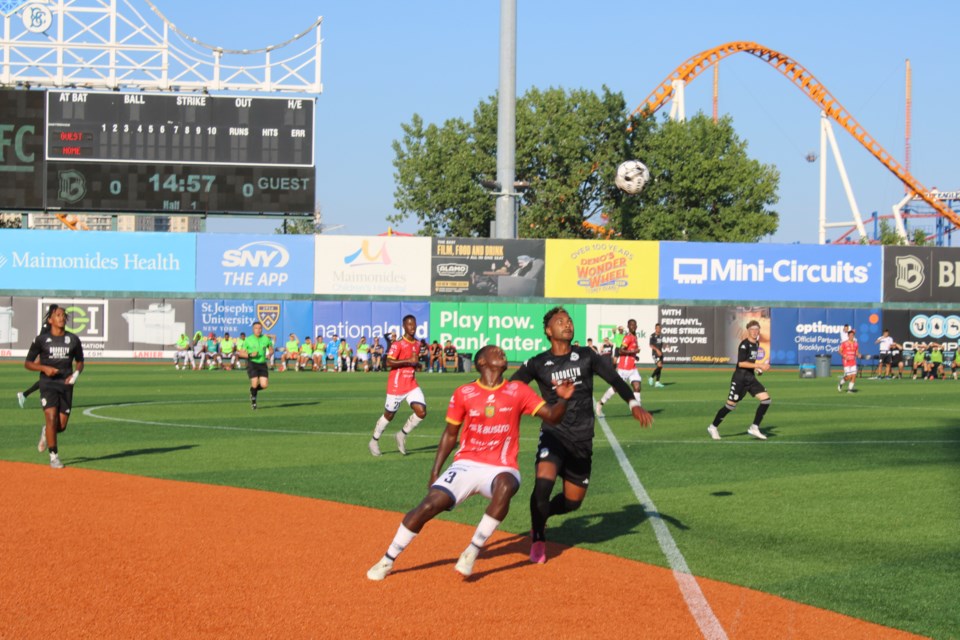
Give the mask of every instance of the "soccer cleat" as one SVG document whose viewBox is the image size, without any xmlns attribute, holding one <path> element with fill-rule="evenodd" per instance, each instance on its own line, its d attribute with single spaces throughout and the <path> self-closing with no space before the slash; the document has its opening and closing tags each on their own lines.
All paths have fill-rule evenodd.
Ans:
<svg viewBox="0 0 960 640">
<path fill-rule="evenodd" d="M 710 425 L 707 429 L 710 436 L 713 440 L 720 440 L 721 438 L 718 430 L 716 426 Z"/>
<path fill-rule="evenodd" d="M 465 577 L 468 577 L 472 574 L 474 563 L 478 556 L 479 550 L 472 543 L 460 556 L 455 566 L 456 571 Z"/>
<path fill-rule="evenodd" d="M 663 388 L 666 386 L 661 383 L 662 382 L 656 381 L 654 385 L 655 388 Z"/>
<path fill-rule="evenodd" d="M 402 455 L 406 455 L 406 450 L 405 445 L 406 439 L 408 434 L 404 433 L 402 429 L 396 433 L 396 438 L 397 446 L 399 451 Z"/>
<path fill-rule="evenodd" d="M 648 385 L 650 386 L 654 386 L 654 379 L 651 377 L 649 377 L 648 380 Z"/>
<path fill-rule="evenodd" d="M 57 454 L 52 454 L 50 457 L 50 467 L 54 469 L 60 469 L 64 468 L 64 464 L 60 460 Z"/>
<path fill-rule="evenodd" d="M 543 564 L 546 562 L 546 547 L 544 541 L 536 541 L 532 543 L 530 553 L 530 563 Z"/>
<path fill-rule="evenodd" d="M 843 391 L 842 384 L 842 380 L 840 384 L 839 382 L 837 389 L 839 393 L 842 393 Z"/>
<path fill-rule="evenodd" d="M 854 388 L 848 389 L 847 393 L 858 393 L 858 389 Z"/>
<path fill-rule="evenodd" d="M 257 402 L 256 397 L 252 396 L 251 394 L 250 400 L 252 409 L 255 410 L 257 409 Z"/>
<path fill-rule="evenodd" d="M 23 393 L 24 392 L 17 392 L 17 396 L 18 402 L 20 408 L 23 409 L 25 405 L 26 397 Z"/>
<path fill-rule="evenodd" d="M 760 430 L 757 425 L 752 425 L 748 428 L 747 433 L 755 438 L 762 440 L 766 440 L 767 438 Z"/>
<path fill-rule="evenodd" d="M 41 427 L 41 435 L 37 447 L 38 452 L 44 452 L 47 448 L 47 443 L 46 430 L 45 425 Z"/>
<path fill-rule="evenodd" d="M 371 438 L 368 444 L 369 452 L 375 457 L 379 457 L 382 455 L 379 447 L 378 440 Z"/>
<path fill-rule="evenodd" d="M 602 403 L 598 401 L 595 406 L 595 413 L 597 417 L 604 417 L 603 408 L 602 410 L 603 405 Z"/>
<path fill-rule="evenodd" d="M 382 581 L 392 570 L 394 562 L 385 556 L 367 571 L 367 579 L 375 581 Z"/>
</svg>

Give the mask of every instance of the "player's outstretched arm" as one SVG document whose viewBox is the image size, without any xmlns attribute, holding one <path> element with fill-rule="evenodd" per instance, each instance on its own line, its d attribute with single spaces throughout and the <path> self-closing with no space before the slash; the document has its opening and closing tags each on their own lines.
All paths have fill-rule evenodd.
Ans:
<svg viewBox="0 0 960 640">
<path fill-rule="evenodd" d="M 641 428 L 648 428 L 652 425 L 654 420 L 652 415 L 641 406 L 637 404 L 631 407 L 632 415 L 640 424 Z"/>
</svg>

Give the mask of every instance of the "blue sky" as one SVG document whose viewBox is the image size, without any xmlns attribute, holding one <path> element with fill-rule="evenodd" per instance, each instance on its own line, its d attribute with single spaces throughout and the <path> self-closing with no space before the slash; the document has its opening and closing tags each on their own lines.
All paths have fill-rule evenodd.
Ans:
<svg viewBox="0 0 960 640">
<path fill-rule="evenodd" d="M 664 3 L 554 0 L 518 0 L 517 94 L 531 87 L 584 88 L 599 92 L 604 85 L 623 94 L 631 108 L 639 105 L 676 67 L 695 54 L 727 42 L 742 40 L 757 42 L 789 56 L 812 72 L 886 150 L 903 162 L 905 142 L 905 59 L 911 59 L 913 81 L 911 172 L 927 188 L 960 189 L 956 151 L 960 146 L 955 55 L 949 43 L 951 25 L 960 24 L 960 5 L 945 0 L 904 3 L 881 0 L 870 3 L 808 1 L 784 5 L 756 1 Z M 317 196 L 327 225 L 343 225 L 331 233 L 357 235 L 376 234 L 388 229 L 386 217 L 394 212 L 393 142 L 415 113 L 436 124 L 455 117 L 470 119 L 477 104 L 497 92 L 500 0 L 418 0 L 398 1 L 209 0 L 189 3 L 176 0 L 154 1 L 179 28 L 202 40 L 225 47 L 250 48 L 281 42 L 323 15 L 322 93 L 317 100 Z M 819 152 L 819 111 L 815 104 L 771 66 L 743 52 L 720 62 L 719 112 L 730 115 L 751 156 L 780 170 L 780 228 L 772 241 L 816 243 L 819 199 L 819 166 L 804 159 L 807 152 Z M 838 125 L 834 129 L 861 213 L 887 213 L 904 192 L 900 182 Z M 827 175 L 829 221 L 852 219 L 832 156 Z M 705 72 L 687 87 L 687 114 L 712 111 L 712 72 Z M 211 221 L 209 230 L 271 231 L 275 223 Z M 413 233 L 418 222 L 409 218 L 396 229 Z"/>
</svg>

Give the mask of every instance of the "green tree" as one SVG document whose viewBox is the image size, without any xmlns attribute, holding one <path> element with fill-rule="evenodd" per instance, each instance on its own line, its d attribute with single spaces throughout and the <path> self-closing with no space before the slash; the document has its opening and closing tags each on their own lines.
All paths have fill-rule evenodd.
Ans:
<svg viewBox="0 0 960 640">
<path fill-rule="evenodd" d="M 596 234 L 583 223 L 603 224 L 624 239 L 678 239 L 752 242 L 777 230 L 777 213 L 766 208 L 777 201 L 778 171 L 747 157 L 745 144 L 736 135 L 729 117 L 715 123 L 701 114 L 683 123 L 646 118 L 630 119 L 622 95 L 605 88 L 601 96 L 587 90 L 531 89 L 517 101 L 516 179 L 530 184 L 520 197 L 518 232 L 519 237 L 554 238 L 592 237 Z M 395 205 L 398 212 L 387 219 L 397 224 L 412 216 L 419 220 L 422 235 L 487 236 L 495 213 L 494 199 L 480 183 L 496 178 L 497 104 L 494 96 L 478 105 L 471 122 L 454 118 L 441 125 L 426 125 L 418 114 L 402 126 L 403 137 L 393 143 L 396 186 Z M 614 186 L 615 169 L 623 160 L 636 157 L 649 165 L 653 180 L 639 196 L 627 196 Z"/>
<path fill-rule="evenodd" d="M 880 220 L 879 224 L 878 243 L 882 245 L 891 245 L 895 246 L 908 244 L 897 233 L 895 227 L 887 220 Z M 916 246 L 923 246 L 928 244 L 926 234 L 923 229 L 918 228 L 913 230 L 910 240 L 910 244 Z"/>
<path fill-rule="evenodd" d="M 627 132 L 626 107 L 623 97 L 604 88 L 602 97 L 586 90 L 532 89 L 517 100 L 516 179 L 530 184 L 520 199 L 518 221 L 519 237 L 584 237 L 592 234 L 582 226 L 584 220 L 597 220 L 614 194 L 612 179 L 615 168 L 624 157 L 631 134 Z M 387 219 L 398 224 L 410 216 L 417 217 L 423 235 L 487 236 L 496 212 L 494 198 L 480 183 L 496 179 L 497 105 L 495 96 L 479 104 L 470 123 L 458 118 L 446 121 L 441 127 L 424 124 L 420 115 L 414 115 L 410 124 L 402 124 L 403 138 L 394 142 L 396 178 L 395 205 L 399 213 Z"/>
<path fill-rule="evenodd" d="M 701 113 L 684 122 L 662 121 L 643 141 L 643 148 L 634 154 L 647 164 L 651 172 L 651 180 L 639 196 L 623 196 L 621 206 L 611 210 L 611 221 L 624 237 L 640 239 L 739 242 L 753 242 L 776 231 L 778 224 L 778 213 L 767 208 L 778 201 L 779 174 L 776 169 L 747 157 L 747 144 L 739 139 L 728 115 L 716 122 Z"/>
<path fill-rule="evenodd" d="M 319 235 L 323 233 L 322 213 L 319 205 L 316 205 L 313 217 L 285 218 L 280 225 L 274 230 L 274 234 L 300 235 Z"/>
</svg>

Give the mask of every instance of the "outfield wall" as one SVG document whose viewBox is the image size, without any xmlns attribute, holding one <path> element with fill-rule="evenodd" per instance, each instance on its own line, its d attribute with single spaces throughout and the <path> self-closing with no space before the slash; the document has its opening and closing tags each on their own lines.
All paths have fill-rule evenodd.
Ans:
<svg viewBox="0 0 960 640">
<path fill-rule="evenodd" d="M 226 234 L 168 234 L 0 230 L 0 356 L 22 357 L 39 329 L 43 308 L 53 301 L 71 308 L 71 330 L 81 335 L 90 357 L 168 358 L 179 333 L 240 333 L 258 319 L 281 345 L 292 332 L 299 337 L 336 334 L 354 341 L 399 331 L 400 319 L 409 312 L 417 316 L 419 337 L 454 342 L 462 352 L 472 352 L 489 342 L 502 346 L 513 362 L 547 348 L 541 327 L 544 310 L 562 303 L 574 318 L 578 339 L 598 341 L 631 318 L 637 319 L 642 347 L 657 321 L 663 325 L 666 363 L 729 363 L 749 318 L 761 321 L 763 349 L 773 364 L 812 363 L 815 355 L 835 351 L 844 323 L 856 327 L 863 353 L 875 353 L 874 342 L 884 325 L 907 349 L 920 340 L 955 342 L 960 338 L 960 318 L 953 308 L 960 300 L 960 249 L 828 245 L 824 246 L 585 240 L 509 240 L 375 236 L 301 236 Z M 651 363 L 649 349 L 642 349 L 640 362 Z"/>
</svg>

